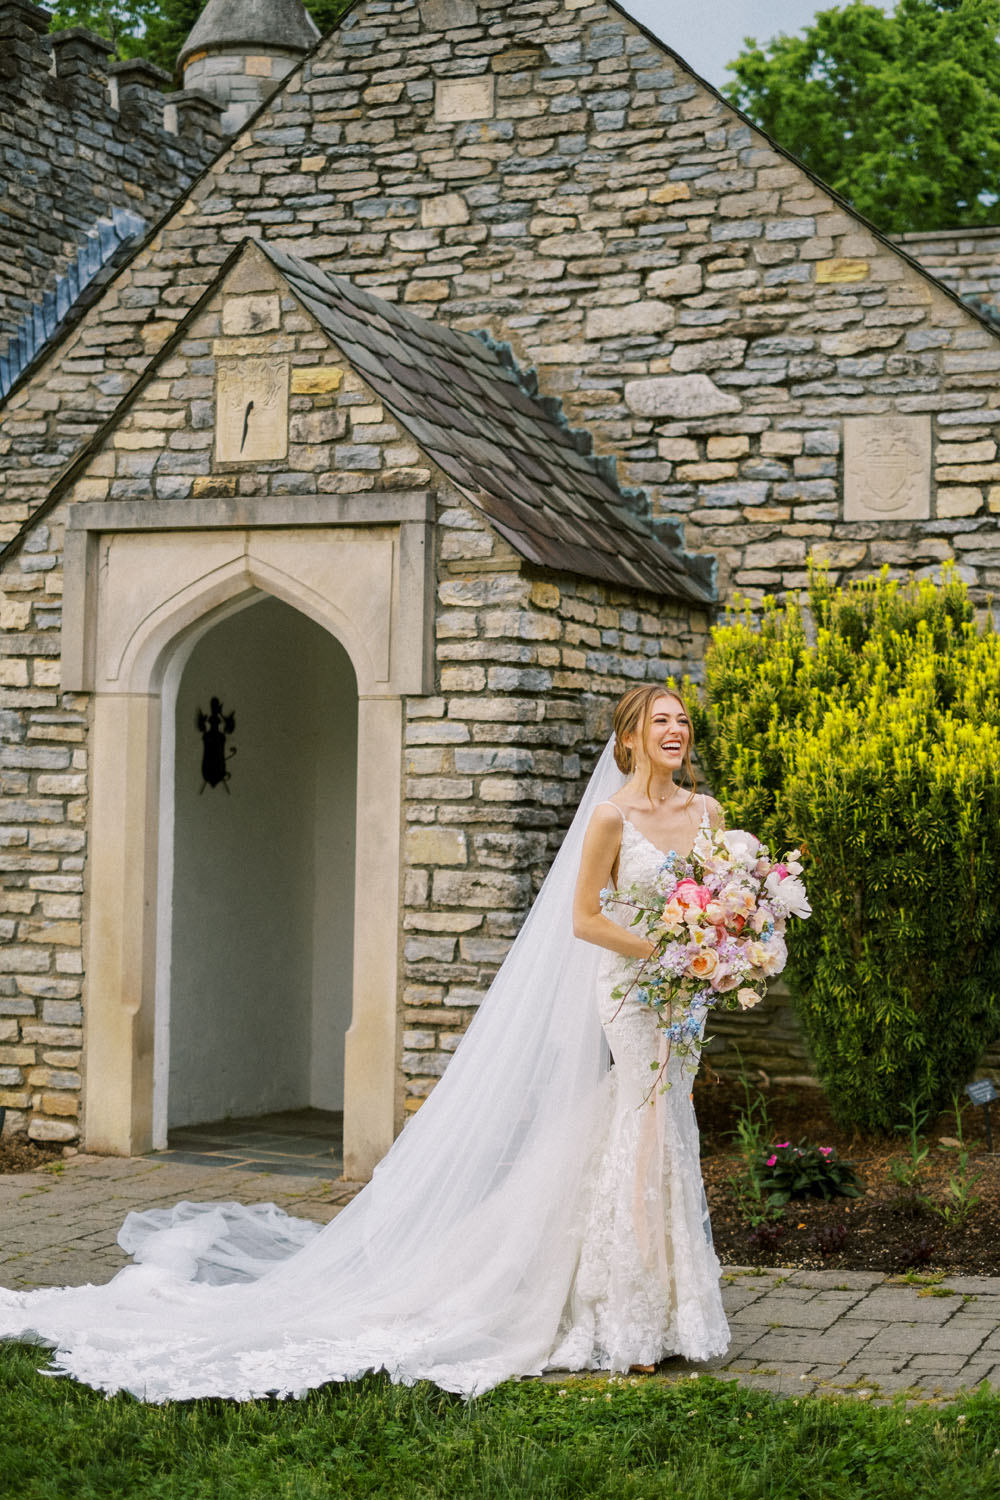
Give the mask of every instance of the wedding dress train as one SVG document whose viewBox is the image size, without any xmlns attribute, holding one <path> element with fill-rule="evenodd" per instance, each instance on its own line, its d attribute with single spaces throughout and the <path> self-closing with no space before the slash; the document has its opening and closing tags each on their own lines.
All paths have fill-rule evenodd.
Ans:
<svg viewBox="0 0 1000 1500">
<path fill-rule="evenodd" d="M 669 1063 L 670 1089 L 647 1102 L 659 1040 L 651 1012 L 610 1001 L 620 961 L 573 937 L 570 912 L 583 835 L 594 807 L 623 784 L 607 748 L 526 923 L 446 1073 L 356 1199 L 324 1229 L 286 1216 L 272 1205 L 194 1204 L 130 1214 L 118 1239 L 134 1260 L 107 1285 L 0 1293 L 0 1338 L 34 1340 L 54 1349 L 51 1368 L 109 1393 L 124 1389 L 149 1402 L 209 1396 L 239 1399 L 292 1394 L 382 1368 L 403 1384 L 423 1379 L 471 1397 L 511 1377 L 539 1374 L 548 1368 L 626 1367 L 676 1353 L 703 1360 L 724 1351 L 728 1338 L 705 1208 L 688 1077 Z M 629 823 L 623 828 L 622 865 L 632 879 L 658 854 Z M 602 1019 L 616 1059 L 609 1073 Z"/>
</svg>

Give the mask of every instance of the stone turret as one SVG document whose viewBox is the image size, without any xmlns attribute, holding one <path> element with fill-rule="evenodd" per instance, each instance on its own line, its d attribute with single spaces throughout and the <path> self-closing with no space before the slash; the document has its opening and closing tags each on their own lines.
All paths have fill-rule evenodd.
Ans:
<svg viewBox="0 0 1000 1500">
<path fill-rule="evenodd" d="M 223 108 L 222 127 L 226 133 L 235 133 L 318 39 L 321 34 L 300 0 L 209 0 L 183 46 L 178 59 L 185 91 L 198 90 L 208 95 Z"/>
</svg>

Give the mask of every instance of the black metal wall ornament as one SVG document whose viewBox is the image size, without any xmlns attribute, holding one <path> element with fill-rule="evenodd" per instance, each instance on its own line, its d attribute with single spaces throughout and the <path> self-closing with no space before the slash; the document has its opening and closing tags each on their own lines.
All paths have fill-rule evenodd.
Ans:
<svg viewBox="0 0 1000 1500">
<path fill-rule="evenodd" d="M 199 794 L 203 793 L 206 785 L 214 788 L 221 783 L 228 794 L 231 775 L 226 764 L 236 752 L 236 746 L 227 746 L 227 738 L 235 730 L 235 713 L 225 713 L 221 700 L 214 696 L 210 702 L 210 711 L 207 715 L 198 708 L 196 715 L 196 726 L 202 737 L 203 749 L 201 768 L 203 779 Z"/>
</svg>

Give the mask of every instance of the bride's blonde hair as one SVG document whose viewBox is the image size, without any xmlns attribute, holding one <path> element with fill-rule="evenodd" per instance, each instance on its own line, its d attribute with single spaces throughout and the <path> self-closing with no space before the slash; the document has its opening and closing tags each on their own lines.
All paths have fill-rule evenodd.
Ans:
<svg viewBox="0 0 1000 1500">
<path fill-rule="evenodd" d="M 618 768 L 627 776 L 631 776 L 637 769 L 642 757 L 633 751 L 633 745 L 642 746 L 653 704 L 658 698 L 665 697 L 674 699 L 688 718 L 690 731 L 683 761 L 683 773 L 688 785 L 689 795 L 694 796 L 697 790 L 697 781 L 691 757 L 694 741 L 690 715 L 683 699 L 677 691 L 659 684 L 645 684 L 629 689 L 621 698 L 614 711 L 613 724 L 615 739 L 613 754 Z M 626 743 L 627 738 L 632 740 L 631 745 Z"/>
</svg>

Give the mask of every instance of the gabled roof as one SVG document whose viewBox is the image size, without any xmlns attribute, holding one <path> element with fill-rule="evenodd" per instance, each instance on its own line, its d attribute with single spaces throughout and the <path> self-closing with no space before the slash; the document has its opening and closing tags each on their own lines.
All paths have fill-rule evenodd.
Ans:
<svg viewBox="0 0 1000 1500">
<path fill-rule="evenodd" d="M 687 556 L 667 546 L 636 508 L 637 493 L 618 487 L 614 461 L 594 456 L 589 435 L 569 428 L 558 402 L 538 396 L 534 374 L 520 371 L 507 348 L 420 317 L 261 241 L 257 246 L 279 270 L 297 296 L 423 450 L 444 471 L 520 555 L 538 566 L 699 603 L 712 602 L 711 559 Z"/>
</svg>

